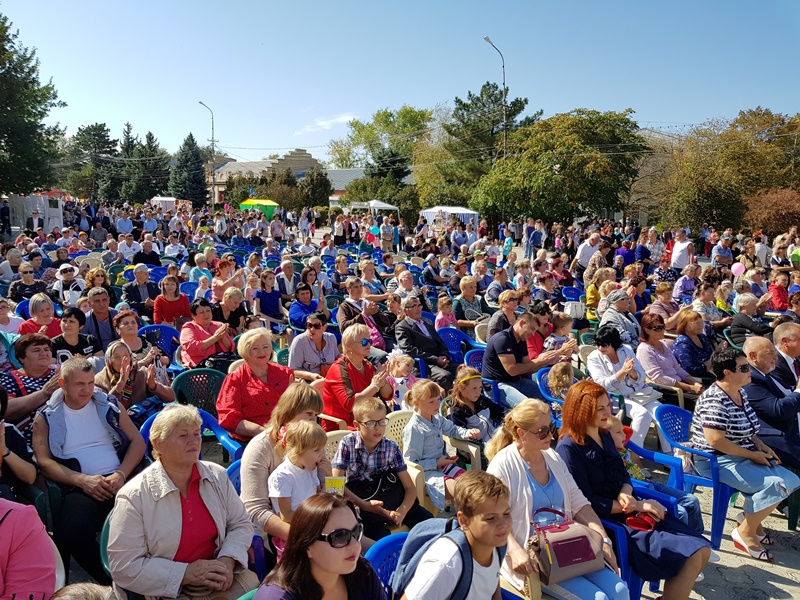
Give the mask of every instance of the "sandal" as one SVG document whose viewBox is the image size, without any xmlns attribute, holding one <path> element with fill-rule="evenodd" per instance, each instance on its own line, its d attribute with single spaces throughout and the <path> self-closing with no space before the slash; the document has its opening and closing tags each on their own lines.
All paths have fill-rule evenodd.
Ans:
<svg viewBox="0 0 800 600">
<path fill-rule="evenodd" d="M 759 542 L 763 545 L 774 545 L 774 541 L 770 538 L 770 532 L 764 528 L 764 535 L 759 538 Z M 742 510 L 737 515 L 736 519 L 737 525 L 741 525 L 744 520 L 744 514 Z"/>
<path fill-rule="evenodd" d="M 774 559 L 768 549 L 758 550 L 759 549 L 754 550 L 747 546 L 744 542 L 737 528 L 734 528 L 731 532 L 731 536 L 735 548 L 749 554 L 749 556 L 758 560 L 767 561 L 771 561 Z"/>
</svg>

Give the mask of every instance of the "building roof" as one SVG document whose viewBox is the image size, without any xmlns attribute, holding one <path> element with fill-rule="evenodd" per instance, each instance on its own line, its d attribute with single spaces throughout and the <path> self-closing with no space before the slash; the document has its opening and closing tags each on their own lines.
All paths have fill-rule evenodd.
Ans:
<svg viewBox="0 0 800 600">
<path fill-rule="evenodd" d="M 328 169 L 325 171 L 335 191 L 344 191 L 349 183 L 355 180 L 360 179 L 365 177 L 365 168 L 351 168 L 349 169 Z M 414 185 L 413 173 L 405 177 L 402 182 L 406 185 Z"/>
</svg>

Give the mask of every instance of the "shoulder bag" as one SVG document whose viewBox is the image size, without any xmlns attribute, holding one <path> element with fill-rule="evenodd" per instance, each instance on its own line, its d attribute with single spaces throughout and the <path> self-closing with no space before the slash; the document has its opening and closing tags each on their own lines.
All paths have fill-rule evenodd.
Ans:
<svg viewBox="0 0 800 600">
<path fill-rule="evenodd" d="M 538 567 L 539 577 L 543 585 L 550 585 L 590 573 L 599 571 L 604 568 L 604 558 L 602 548 L 602 540 L 598 540 L 596 534 L 586 526 L 568 518 L 564 513 L 548 507 L 543 507 L 533 513 L 531 522 L 533 532 L 526 545 L 530 559 Z M 542 512 L 549 512 L 559 516 L 565 521 L 545 526 L 536 525 L 533 517 Z"/>
</svg>

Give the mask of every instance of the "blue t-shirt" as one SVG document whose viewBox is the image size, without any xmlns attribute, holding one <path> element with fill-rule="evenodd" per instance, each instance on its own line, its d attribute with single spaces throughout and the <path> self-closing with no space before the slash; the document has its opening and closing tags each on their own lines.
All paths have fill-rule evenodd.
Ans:
<svg viewBox="0 0 800 600">
<path fill-rule="evenodd" d="M 276 289 L 270 292 L 266 292 L 265 290 L 259 290 L 254 293 L 254 299 L 258 299 L 260 312 L 268 316 L 275 318 L 281 317 L 280 305 L 281 299 L 281 293 Z"/>
<path fill-rule="evenodd" d="M 317 300 L 311 300 L 309 305 L 307 305 L 295 300 L 291 305 L 289 309 L 289 319 L 291 324 L 297 327 L 305 328 L 307 319 L 309 315 L 317 310 L 318 302 Z"/>
<path fill-rule="evenodd" d="M 532 494 L 532 502 L 533 512 L 541 508 L 550 508 L 562 512 L 564 511 L 564 496 L 563 491 L 558 483 L 549 467 L 548 466 L 549 479 L 547 483 L 543 486 L 534 478 L 528 469 L 526 469 L 529 484 Z M 549 525 L 561 520 L 557 515 L 549 512 L 543 512 L 536 515 L 535 520 L 531 514 L 531 518 L 540 526 Z"/>
<path fill-rule="evenodd" d="M 524 357 L 528 354 L 526 341 L 522 340 L 518 342 L 513 332 L 513 328 L 509 328 L 498 333 L 491 337 L 487 344 L 483 359 L 483 376 L 490 379 L 500 382 L 510 382 L 519 381 L 523 376 L 512 376 L 507 373 L 500 360 L 501 355 L 513 354 L 517 363 L 522 363 Z"/>
</svg>

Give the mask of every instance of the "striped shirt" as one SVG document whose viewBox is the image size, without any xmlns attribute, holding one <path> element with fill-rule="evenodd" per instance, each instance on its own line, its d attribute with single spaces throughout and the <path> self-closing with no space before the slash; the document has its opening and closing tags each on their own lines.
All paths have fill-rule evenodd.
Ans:
<svg viewBox="0 0 800 600">
<path fill-rule="evenodd" d="M 719 455 L 723 453 L 716 450 L 709 445 L 703 433 L 703 428 L 713 429 L 724 431 L 727 439 L 745 449 L 756 451 L 757 449 L 751 437 L 759 432 L 759 423 L 757 415 L 750 405 L 744 390 L 739 390 L 743 401 L 743 406 L 738 406 L 718 385 L 714 384 L 707 389 L 699 398 L 696 405 L 692 422 L 692 432 L 691 441 L 694 448 L 705 452 Z"/>
</svg>

